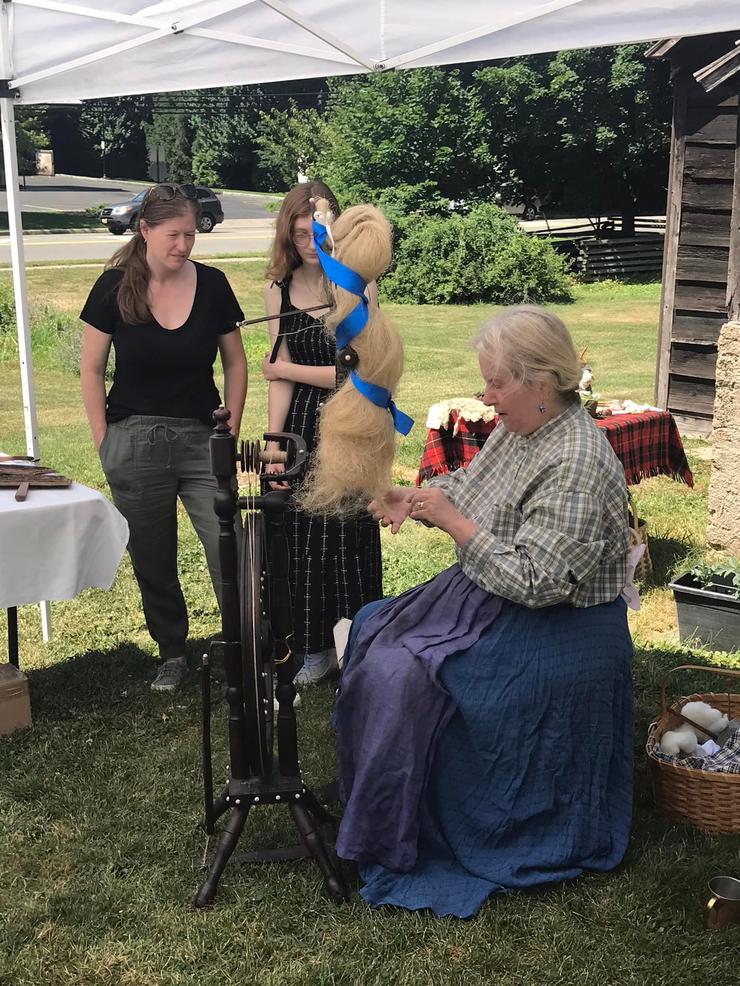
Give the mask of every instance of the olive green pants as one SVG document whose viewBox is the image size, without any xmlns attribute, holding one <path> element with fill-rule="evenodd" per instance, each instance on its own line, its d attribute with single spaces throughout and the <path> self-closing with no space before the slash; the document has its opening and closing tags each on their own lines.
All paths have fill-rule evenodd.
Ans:
<svg viewBox="0 0 740 986">
<path fill-rule="evenodd" d="M 132 416 L 109 425 L 99 451 L 101 462 L 115 505 L 128 522 L 130 535 L 128 549 L 140 590 L 147 627 L 163 659 L 184 655 L 188 628 L 188 615 L 178 575 L 177 542 L 177 499 L 181 500 L 202 543 L 216 596 L 220 602 L 221 584 L 218 551 L 218 520 L 213 508 L 217 485 L 211 473 L 208 440 L 212 429 L 196 419 L 142 416 Z"/>
</svg>

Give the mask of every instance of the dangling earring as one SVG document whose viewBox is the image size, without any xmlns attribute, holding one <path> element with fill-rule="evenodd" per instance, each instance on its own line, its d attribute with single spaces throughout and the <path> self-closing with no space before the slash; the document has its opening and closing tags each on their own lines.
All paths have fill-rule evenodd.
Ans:
<svg viewBox="0 0 740 986">
<path fill-rule="evenodd" d="M 546 406 L 542 400 L 538 406 L 538 409 L 541 414 L 544 414 L 546 410 Z"/>
</svg>

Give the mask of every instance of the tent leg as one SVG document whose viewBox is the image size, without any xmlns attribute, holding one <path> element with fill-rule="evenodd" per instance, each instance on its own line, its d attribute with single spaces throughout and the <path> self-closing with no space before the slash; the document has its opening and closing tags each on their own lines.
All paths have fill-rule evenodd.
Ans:
<svg viewBox="0 0 740 986">
<path fill-rule="evenodd" d="M 40 454 L 31 350 L 30 325 L 27 298 L 27 291 L 17 156 L 14 106 L 12 98 L 0 98 L 0 119 L 2 138 L 11 252 L 12 274 L 17 326 L 25 434 L 26 454 L 38 460 Z M 51 618 L 49 602 L 41 602 L 40 609 L 43 642 L 49 642 L 51 635 Z"/>
<path fill-rule="evenodd" d="M 42 638 L 44 643 L 48 643 L 51 639 L 52 629 L 50 603 L 47 601 L 43 601 L 39 603 L 42 632 Z"/>
<path fill-rule="evenodd" d="M 39 456 L 38 431 L 31 351 L 30 326 L 27 300 L 26 279 L 16 143 L 14 105 L 11 98 L 0 98 L 0 116 L 6 183 L 7 206 L 9 226 L 13 284 L 16 312 L 26 446 L 26 454 L 37 460 Z"/>
</svg>

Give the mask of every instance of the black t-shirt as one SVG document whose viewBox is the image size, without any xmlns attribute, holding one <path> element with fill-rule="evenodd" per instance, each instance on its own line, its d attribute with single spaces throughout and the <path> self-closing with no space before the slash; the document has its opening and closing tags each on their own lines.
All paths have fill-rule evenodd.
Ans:
<svg viewBox="0 0 740 986">
<path fill-rule="evenodd" d="M 123 321 L 117 302 L 117 290 L 123 275 L 120 269 L 109 269 L 100 276 L 91 290 L 80 317 L 86 324 L 111 335 L 116 358 L 113 383 L 107 397 L 106 416 L 108 422 L 118 421 L 130 415 L 149 415 L 201 419 L 204 423 L 213 424 L 212 413 L 220 404 L 220 397 L 214 381 L 213 368 L 218 349 L 218 337 L 233 331 L 244 316 L 226 277 L 220 270 L 194 262 L 197 277 L 194 301 L 190 314 L 182 326 L 172 330 L 161 327 L 154 319 L 142 324 L 130 324 Z"/>
</svg>

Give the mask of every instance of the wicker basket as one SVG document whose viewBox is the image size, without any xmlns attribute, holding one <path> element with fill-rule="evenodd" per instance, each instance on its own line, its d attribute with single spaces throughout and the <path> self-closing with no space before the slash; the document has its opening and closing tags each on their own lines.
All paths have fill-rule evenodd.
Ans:
<svg viewBox="0 0 740 986">
<path fill-rule="evenodd" d="M 653 568 L 650 556 L 646 521 L 638 518 L 634 504 L 630 501 L 629 514 L 630 527 L 629 534 L 629 540 L 630 546 L 645 545 L 645 550 L 635 569 L 634 577 L 639 580 L 645 580 L 651 575 Z"/>
<path fill-rule="evenodd" d="M 672 822 L 688 822 L 704 832 L 740 834 L 740 774 L 709 772 L 659 759 L 653 754 L 664 732 L 677 728 L 684 721 L 677 713 L 688 701 L 704 701 L 731 718 L 740 718 L 740 694 L 727 692 L 695 694 L 677 699 L 669 708 L 666 704 L 666 678 L 661 686 L 660 696 L 661 712 L 659 717 L 649 728 L 646 749 L 649 762 L 655 803 L 660 814 Z M 673 669 L 668 676 L 684 670 L 700 671 L 732 678 L 740 678 L 740 671 L 702 666 L 682 665 Z"/>
</svg>

